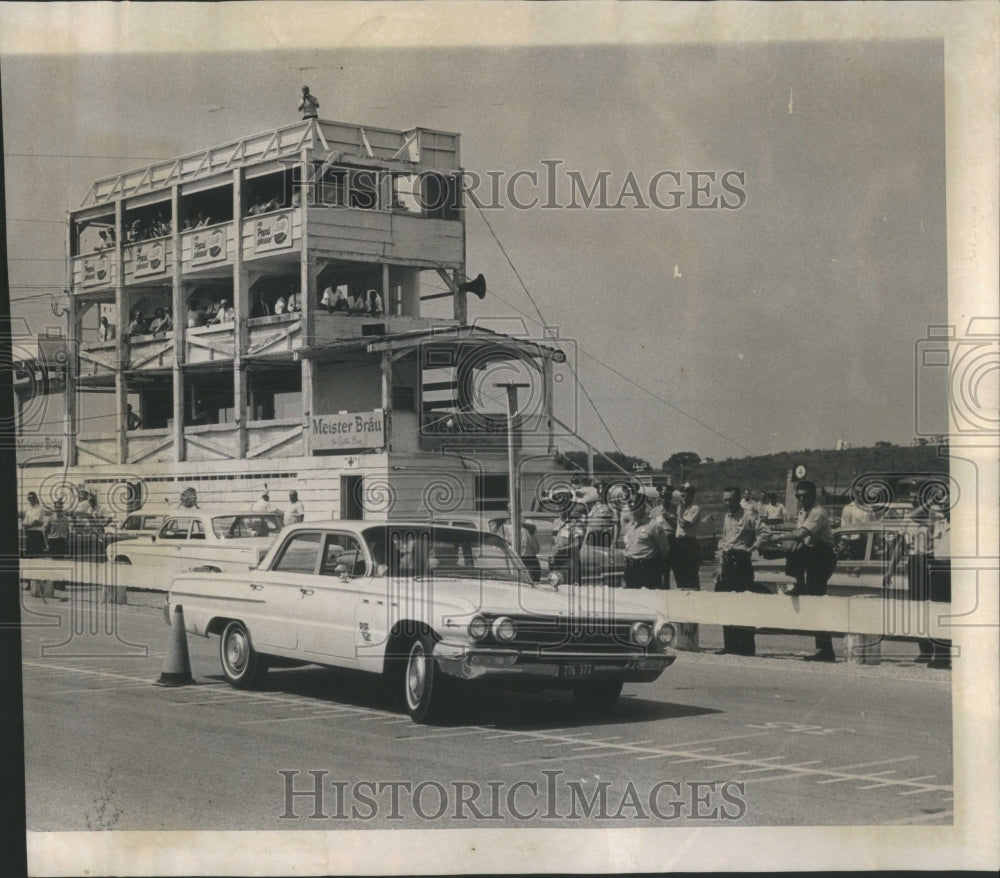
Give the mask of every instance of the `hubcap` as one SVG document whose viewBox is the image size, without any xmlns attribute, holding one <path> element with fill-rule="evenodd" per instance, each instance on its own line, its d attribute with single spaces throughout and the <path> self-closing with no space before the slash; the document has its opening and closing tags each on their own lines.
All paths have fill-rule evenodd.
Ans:
<svg viewBox="0 0 1000 878">
<path fill-rule="evenodd" d="M 241 631 L 234 631 L 229 634 L 226 644 L 226 654 L 227 664 L 234 673 L 239 674 L 244 669 L 247 658 L 247 646 L 245 638 Z"/>
<path fill-rule="evenodd" d="M 408 704 L 412 707 L 417 707 L 423 695 L 426 681 L 426 658 L 422 645 L 417 641 L 412 648 L 408 662 L 406 680 Z"/>
</svg>

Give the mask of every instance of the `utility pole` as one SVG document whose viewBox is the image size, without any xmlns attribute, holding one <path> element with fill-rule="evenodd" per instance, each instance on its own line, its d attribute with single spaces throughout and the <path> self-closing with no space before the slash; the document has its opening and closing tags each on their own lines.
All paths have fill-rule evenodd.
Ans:
<svg viewBox="0 0 1000 878">
<path fill-rule="evenodd" d="M 520 488 L 518 476 L 517 457 L 520 440 L 520 428 L 517 420 L 518 412 L 517 389 L 531 386 L 526 383 L 508 382 L 506 383 L 496 383 L 496 387 L 506 389 L 507 397 L 508 468 L 511 531 L 513 550 L 519 557 L 522 551 L 520 529 Z"/>
</svg>

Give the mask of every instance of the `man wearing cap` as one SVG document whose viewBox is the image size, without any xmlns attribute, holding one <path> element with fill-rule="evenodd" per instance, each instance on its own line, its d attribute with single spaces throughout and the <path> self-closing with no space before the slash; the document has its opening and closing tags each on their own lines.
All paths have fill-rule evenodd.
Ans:
<svg viewBox="0 0 1000 878">
<path fill-rule="evenodd" d="M 671 568 L 678 588 L 696 590 L 700 588 L 698 572 L 700 565 L 700 546 L 698 540 L 698 533 L 700 521 L 700 507 L 694 503 L 696 488 L 690 483 L 684 483 L 681 489 L 681 498 L 677 506 L 677 528 L 671 554 Z"/>
<path fill-rule="evenodd" d="M 786 573 L 796 579 L 794 588 L 785 593 L 794 596 L 803 595 L 826 596 L 828 581 L 836 566 L 836 556 L 833 549 L 832 529 L 826 511 L 816 504 L 817 492 L 816 486 L 812 481 L 801 480 L 796 484 L 795 495 L 798 502 L 797 528 L 785 538 L 794 543 L 795 547 L 786 558 Z M 805 657 L 807 661 L 834 662 L 835 658 L 831 635 L 825 632 L 818 632 L 815 637 L 817 651 L 814 655 Z"/>
<path fill-rule="evenodd" d="M 644 588 L 657 589 L 663 587 L 662 569 L 670 551 L 666 532 L 659 521 L 653 520 L 650 513 L 651 499 L 643 493 L 638 493 L 631 515 L 623 516 L 622 537 L 625 548 L 625 588 Z"/>
<path fill-rule="evenodd" d="M 755 514 L 742 506 L 739 487 L 727 486 L 723 491 L 723 501 L 727 510 L 724 517 L 718 547 L 719 572 L 715 592 L 746 592 L 769 593 L 765 587 L 755 585 L 751 554 L 764 529 L 762 522 Z M 724 648 L 718 653 L 755 656 L 755 631 L 750 627 L 725 625 L 723 629 Z"/>
</svg>

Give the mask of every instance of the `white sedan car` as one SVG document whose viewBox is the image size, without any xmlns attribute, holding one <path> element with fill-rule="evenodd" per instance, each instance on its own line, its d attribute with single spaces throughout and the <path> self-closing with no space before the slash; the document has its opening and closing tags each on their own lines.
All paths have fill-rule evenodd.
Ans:
<svg viewBox="0 0 1000 878">
<path fill-rule="evenodd" d="M 155 534 L 108 545 L 107 560 L 120 565 L 130 565 L 137 569 L 119 575 L 136 581 L 129 583 L 151 589 L 167 590 L 176 575 L 192 569 L 215 572 L 238 570 L 247 571 L 261 560 L 281 529 L 281 518 L 277 514 L 255 512 L 241 508 L 234 510 L 179 509 L 166 516 Z"/>
<path fill-rule="evenodd" d="M 577 701 L 587 709 L 608 710 L 616 703 L 624 681 L 653 682 L 675 659 L 667 650 L 675 630 L 655 609 L 655 595 L 596 586 L 563 586 L 533 583 L 523 564 L 500 537 L 480 531 L 420 523 L 390 525 L 346 522 L 296 524 L 286 528 L 256 569 L 240 573 L 190 574 L 175 578 L 167 600 L 168 617 L 182 604 L 186 630 L 202 636 L 219 635 L 222 670 L 233 687 L 248 688 L 261 682 L 270 664 L 311 663 L 376 672 L 388 680 L 414 722 L 430 721 L 455 683 L 499 676 L 574 690 Z"/>
</svg>

